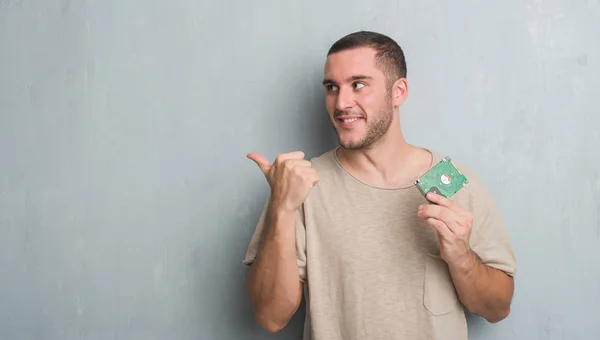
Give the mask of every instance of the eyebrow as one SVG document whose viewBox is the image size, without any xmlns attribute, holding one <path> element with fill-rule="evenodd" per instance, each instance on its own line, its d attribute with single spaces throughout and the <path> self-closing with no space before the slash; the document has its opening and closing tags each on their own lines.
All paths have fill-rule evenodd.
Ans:
<svg viewBox="0 0 600 340">
<path fill-rule="evenodd" d="M 346 79 L 345 81 L 348 82 L 359 80 L 363 80 L 372 79 L 372 77 L 364 75 L 355 75 Z M 336 83 L 336 82 L 330 79 L 324 79 L 323 81 L 323 85 L 337 84 Z"/>
</svg>

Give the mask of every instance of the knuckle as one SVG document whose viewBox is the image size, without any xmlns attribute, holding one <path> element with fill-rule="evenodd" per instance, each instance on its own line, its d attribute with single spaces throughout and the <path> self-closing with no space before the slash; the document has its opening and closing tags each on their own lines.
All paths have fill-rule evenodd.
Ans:
<svg viewBox="0 0 600 340">
<path fill-rule="evenodd" d="M 294 169 L 293 164 L 294 163 L 289 160 L 283 160 L 282 163 L 282 165 L 285 169 L 292 170 Z"/>
<path fill-rule="evenodd" d="M 285 153 L 286 158 L 299 160 L 304 158 L 304 154 L 300 152 L 290 152 L 286 154 Z"/>
<path fill-rule="evenodd" d="M 464 225 L 471 227 L 474 217 L 472 213 L 471 212 L 467 212 L 465 215 L 464 221 Z"/>
</svg>

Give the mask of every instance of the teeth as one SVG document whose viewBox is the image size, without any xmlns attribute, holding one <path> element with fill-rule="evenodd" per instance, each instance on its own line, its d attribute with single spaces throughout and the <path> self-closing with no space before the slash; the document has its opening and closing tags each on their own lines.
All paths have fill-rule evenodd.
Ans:
<svg viewBox="0 0 600 340">
<path fill-rule="evenodd" d="M 357 118 L 351 118 L 349 119 L 345 119 L 343 120 L 345 124 L 346 123 L 351 123 L 359 119 Z"/>
</svg>

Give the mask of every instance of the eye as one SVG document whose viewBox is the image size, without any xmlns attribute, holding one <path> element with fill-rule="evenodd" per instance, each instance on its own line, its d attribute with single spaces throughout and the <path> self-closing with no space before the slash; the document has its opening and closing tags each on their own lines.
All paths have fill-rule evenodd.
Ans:
<svg viewBox="0 0 600 340">
<path fill-rule="evenodd" d="M 338 87 L 335 85 L 330 84 L 326 86 L 327 93 L 328 92 L 333 92 L 337 91 Z"/>
<path fill-rule="evenodd" d="M 355 88 L 356 89 L 360 89 L 365 86 L 363 83 L 355 83 L 353 84 Z"/>
</svg>

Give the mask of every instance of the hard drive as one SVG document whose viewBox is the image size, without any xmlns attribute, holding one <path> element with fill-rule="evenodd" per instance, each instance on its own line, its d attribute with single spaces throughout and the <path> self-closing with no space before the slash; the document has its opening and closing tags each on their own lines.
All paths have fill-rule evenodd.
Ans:
<svg viewBox="0 0 600 340">
<path fill-rule="evenodd" d="M 468 184 L 468 180 L 456 167 L 453 163 L 450 157 L 447 156 L 440 161 L 414 183 L 424 196 L 428 193 L 431 192 L 450 198 L 463 187 Z"/>
</svg>

